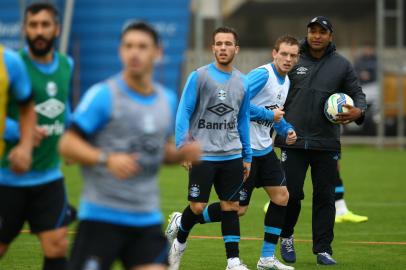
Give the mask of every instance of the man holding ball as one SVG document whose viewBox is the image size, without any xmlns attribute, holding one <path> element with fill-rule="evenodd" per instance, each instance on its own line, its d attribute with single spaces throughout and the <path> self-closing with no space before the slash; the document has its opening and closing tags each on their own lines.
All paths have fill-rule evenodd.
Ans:
<svg viewBox="0 0 406 270">
<path fill-rule="evenodd" d="M 334 185 L 337 175 L 337 163 L 341 149 L 340 140 L 340 126 L 329 121 L 324 114 L 324 104 L 330 95 L 340 92 L 347 94 L 354 100 L 354 106 L 346 105 L 347 112 L 340 113 L 337 117 L 340 123 L 355 121 L 358 125 L 363 122 L 366 105 L 365 95 L 359 84 L 354 70 L 349 61 L 335 51 L 335 46 L 332 42 L 333 36 L 333 28 L 331 22 L 325 17 L 319 16 L 312 19 L 307 26 L 307 37 L 301 45 L 301 54 L 297 66 L 288 74 L 291 81 L 291 87 L 285 105 L 285 119 L 294 126 L 297 134 L 297 142 L 292 145 L 287 145 L 284 138 L 277 136 L 275 145 L 282 148 L 281 161 L 287 177 L 287 187 L 290 194 L 284 226 L 281 233 L 281 256 L 287 262 L 296 262 L 296 256 L 293 244 L 293 232 L 299 216 L 301 207 L 301 201 L 304 197 L 303 188 L 307 170 L 310 165 L 313 185 L 313 209 L 312 214 L 313 252 L 317 257 L 317 263 L 323 265 L 333 265 L 337 262 L 331 257 L 332 253 L 331 245 L 334 235 L 333 231 L 335 216 L 334 193 Z"/>
</svg>

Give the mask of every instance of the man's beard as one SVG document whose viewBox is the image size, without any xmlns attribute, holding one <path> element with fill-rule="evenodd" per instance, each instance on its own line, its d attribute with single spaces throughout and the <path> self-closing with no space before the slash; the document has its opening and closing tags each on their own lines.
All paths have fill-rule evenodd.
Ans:
<svg viewBox="0 0 406 270">
<path fill-rule="evenodd" d="M 225 61 L 220 61 L 219 57 L 216 55 L 215 56 L 215 57 L 217 61 L 217 63 L 223 66 L 227 66 L 228 65 L 233 61 L 234 57 L 234 54 L 232 57 Z"/>
<path fill-rule="evenodd" d="M 56 38 L 57 37 L 54 37 L 48 40 L 41 36 L 39 36 L 34 39 L 29 39 L 31 38 L 26 37 L 26 40 L 30 49 L 31 53 L 36 56 L 40 57 L 44 56 L 51 51 L 54 46 Z M 36 48 L 35 43 L 39 40 L 41 40 L 47 44 L 42 48 Z"/>
</svg>

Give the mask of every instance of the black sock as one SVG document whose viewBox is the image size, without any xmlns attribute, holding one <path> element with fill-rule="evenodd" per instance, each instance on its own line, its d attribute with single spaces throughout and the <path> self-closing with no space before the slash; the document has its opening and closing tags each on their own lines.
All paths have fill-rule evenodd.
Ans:
<svg viewBox="0 0 406 270">
<path fill-rule="evenodd" d="M 270 257 L 274 255 L 275 249 L 284 223 L 286 212 L 286 206 L 281 206 L 276 204 L 271 201 L 265 216 L 264 223 L 264 240 L 262 249 L 261 253 L 261 257 Z"/>
<path fill-rule="evenodd" d="M 340 173 L 341 172 L 337 171 L 337 178 L 335 184 L 335 201 L 340 200 L 344 198 L 344 190 L 343 181 L 340 175 Z"/>
<path fill-rule="evenodd" d="M 184 209 L 184 210 L 182 214 L 180 226 L 177 236 L 177 239 L 179 243 L 185 243 L 188 237 L 189 233 L 193 227 L 198 221 L 199 215 L 195 215 L 192 211 L 189 205 Z"/>
<path fill-rule="evenodd" d="M 227 258 L 239 257 L 239 251 L 240 231 L 240 227 L 238 213 L 237 211 L 222 211 L 222 221 L 221 223 L 222 233 L 225 244 Z"/>
<path fill-rule="evenodd" d="M 199 215 L 199 221 L 197 221 L 201 224 L 216 222 L 220 222 L 222 218 L 222 212 L 220 204 L 220 202 L 215 202 L 206 207 L 201 215 Z"/>
<path fill-rule="evenodd" d="M 67 261 L 66 257 L 54 258 L 52 258 L 44 257 L 43 270 L 63 270 L 67 269 Z"/>
</svg>

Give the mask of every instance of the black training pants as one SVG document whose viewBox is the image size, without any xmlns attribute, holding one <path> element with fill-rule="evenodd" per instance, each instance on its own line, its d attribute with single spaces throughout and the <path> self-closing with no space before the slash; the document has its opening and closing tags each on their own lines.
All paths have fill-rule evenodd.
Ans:
<svg viewBox="0 0 406 270">
<path fill-rule="evenodd" d="M 292 235 L 300 213 L 301 207 L 301 202 L 304 198 L 303 188 L 307 170 L 310 165 L 311 173 L 313 188 L 312 217 L 313 251 L 316 254 L 322 252 L 327 252 L 332 255 L 331 243 L 334 237 L 335 205 L 334 192 L 337 175 L 337 168 L 338 152 L 300 149 L 282 149 L 281 161 L 287 178 L 287 186 L 289 193 L 289 199 L 284 227 L 280 237 L 288 237 Z"/>
</svg>

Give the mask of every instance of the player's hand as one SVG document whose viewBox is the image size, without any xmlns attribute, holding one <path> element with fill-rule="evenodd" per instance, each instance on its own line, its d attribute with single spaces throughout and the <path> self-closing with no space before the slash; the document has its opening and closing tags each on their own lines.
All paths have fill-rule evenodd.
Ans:
<svg viewBox="0 0 406 270">
<path fill-rule="evenodd" d="M 290 129 L 288 132 L 286 139 L 286 143 L 287 145 L 291 145 L 295 143 L 297 139 L 297 136 L 294 130 Z"/>
<path fill-rule="evenodd" d="M 45 128 L 38 126 L 36 126 L 34 132 L 34 145 L 35 147 L 39 146 L 42 140 L 46 137 L 47 137 L 47 132 Z"/>
<path fill-rule="evenodd" d="M 336 116 L 337 121 L 341 124 L 345 124 L 356 120 L 361 117 L 362 114 L 361 109 L 358 108 L 350 105 L 348 104 L 342 105 L 349 110 L 346 112 L 338 113 Z"/>
<path fill-rule="evenodd" d="M 18 174 L 24 173 L 30 169 L 32 161 L 32 149 L 29 147 L 25 146 L 21 144 L 18 144 L 11 150 L 8 156 L 8 160 L 10 161 L 10 169 L 14 172 Z"/>
<path fill-rule="evenodd" d="M 274 113 L 274 121 L 278 123 L 279 122 L 281 121 L 285 113 L 283 110 L 283 106 L 282 108 L 277 108 L 272 110 Z"/>
<path fill-rule="evenodd" d="M 183 161 L 185 162 L 182 162 L 181 166 L 185 168 L 185 170 L 189 171 L 192 167 L 192 162 L 188 161 Z"/>
<path fill-rule="evenodd" d="M 119 153 L 110 153 L 108 156 L 107 163 L 107 167 L 110 172 L 117 178 L 121 180 L 125 180 L 135 175 L 140 172 L 141 168 L 138 163 L 137 161 L 138 159 L 137 155 L 133 154 Z"/>
<path fill-rule="evenodd" d="M 251 163 L 247 162 L 243 162 L 243 182 L 245 182 L 248 178 L 250 174 L 251 168 Z"/>
<path fill-rule="evenodd" d="M 180 153 L 182 158 L 181 159 L 185 161 L 192 162 L 196 162 L 200 160 L 202 150 L 201 149 L 201 145 L 197 141 L 193 141 L 183 145 L 179 150 Z"/>
</svg>

